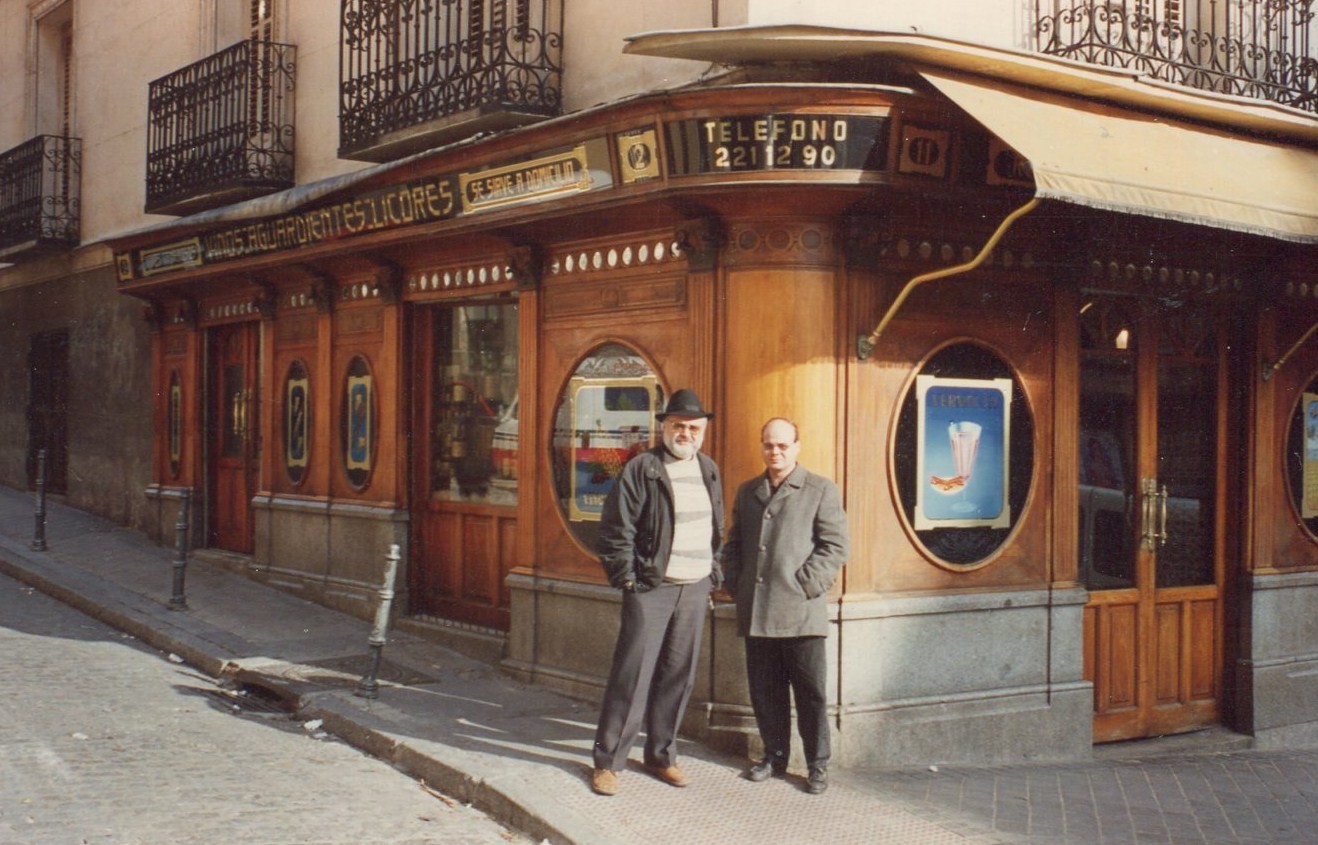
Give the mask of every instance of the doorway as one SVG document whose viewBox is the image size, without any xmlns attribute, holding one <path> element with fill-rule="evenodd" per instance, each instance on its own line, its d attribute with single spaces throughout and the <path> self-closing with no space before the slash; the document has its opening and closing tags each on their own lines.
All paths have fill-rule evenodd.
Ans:
<svg viewBox="0 0 1318 845">
<path fill-rule="evenodd" d="M 246 554 L 253 552 L 253 536 L 251 500 L 257 478 L 259 449 L 259 424 L 257 379 L 259 334 L 257 323 L 240 323 L 211 328 L 208 339 L 209 389 L 207 436 L 208 450 L 208 539 L 210 547 Z"/>
<path fill-rule="evenodd" d="M 1225 515 L 1235 431 L 1227 425 L 1230 391 L 1227 360 L 1229 322 L 1206 307 L 1125 295 L 1091 295 L 1082 300 L 1080 363 L 1080 517 L 1079 572 L 1090 595 L 1084 618 L 1085 677 L 1095 685 L 1094 741 L 1104 742 L 1188 731 L 1220 721 L 1224 659 L 1223 587 L 1228 566 Z"/>
<path fill-rule="evenodd" d="M 410 612 L 500 630 L 509 628 L 511 598 L 504 579 L 515 564 L 518 521 L 520 442 L 518 429 L 519 385 L 519 310 L 516 302 L 510 299 L 422 307 L 416 313 L 415 382 L 416 430 L 412 556 L 410 571 Z"/>
</svg>

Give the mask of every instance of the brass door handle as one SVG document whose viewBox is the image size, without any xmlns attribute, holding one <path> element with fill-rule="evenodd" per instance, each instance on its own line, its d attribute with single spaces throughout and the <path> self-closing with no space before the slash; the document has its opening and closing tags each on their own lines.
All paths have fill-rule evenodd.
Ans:
<svg viewBox="0 0 1318 845">
<path fill-rule="evenodd" d="M 1141 529 L 1141 548 L 1145 551 L 1154 551 L 1157 544 L 1157 530 L 1155 524 L 1157 488 L 1156 480 L 1152 478 L 1143 478 L 1141 482 L 1141 512 L 1142 516 Z"/>
<path fill-rule="evenodd" d="M 1155 551 L 1165 545 L 1168 538 L 1167 524 L 1168 520 L 1168 493 L 1166 485 L 1162 485 L 1160 490 L 1156 479 L 1152 478 L 1141 479 L 1142 505 L 1142 523 L 1141 546 L 1144 551 Z"/>
<path fill-rule="evenodd" d="M 1157 543 L 1159 549 L 1165 545 L 1168 538 L 1167 524 L 1168 520 L 1168 491 L 1165 483 L 1157 495 L 1159 502 L 1159 527 L 1156 535 Z"/>
</svg>

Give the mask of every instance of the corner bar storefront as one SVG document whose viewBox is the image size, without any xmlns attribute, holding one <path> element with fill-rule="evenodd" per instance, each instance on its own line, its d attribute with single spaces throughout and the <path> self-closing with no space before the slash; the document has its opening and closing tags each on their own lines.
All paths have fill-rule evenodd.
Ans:
<svg viewBox="0 0 1318 845">
<path fill-rule="evenodd" d="M 1265 383 L 1256 366 L 1300 335 L 1317 312 L 1299 247 L 1267 235 L 1088 208 L 1037 193 L 1029 161 L 915 76 L 916 87 L 744 83 L 647 96 L 406 159 L 123 237 L 114 242 L 121 291 L 146 300 L 154 331 L 157 536 L 170 539 L 184 493 L 193 501 L 193 543 L 212 559 L 321 603 L 369 618 L 390 542 L 405 548 L 398 623 L 497 659 L 518 677 L 597 697 L 613 645 L 618 602 L 590 552 L 603 497 L 624 460 L 655 440 L 654 414 L 670 391 L 690 386 L 718 412 L 706 449 L 721 463 L 728 488 L 758 471 L 758 427 L 769 415 L 791 416 L 803 432 L 802 462 L 840 483 L 853 530 L 853 555 L 837 588 L 832 645 L 838 762 L 889 764 L 1088 755 L 1091 742 L 1227 723 L 1253 731 L 1262 725 L 1270 665 L 1259 651 L 1302 647 L 1258 641 L 1264 604 L 1312 608 L 1318 558 L 1308 524 L 1295 525 L 1282 447 L 1318 356 L 1307 346 Z M 749 748 L 754 734 L 730 605 L 714 609 L 688 731 L 725 747 Z M 1301 570 L 1281 589 L 1249 582 L 1248 571 Z M 1292 713 L 1293 731 L 1318 716 Z"/>
</svg>

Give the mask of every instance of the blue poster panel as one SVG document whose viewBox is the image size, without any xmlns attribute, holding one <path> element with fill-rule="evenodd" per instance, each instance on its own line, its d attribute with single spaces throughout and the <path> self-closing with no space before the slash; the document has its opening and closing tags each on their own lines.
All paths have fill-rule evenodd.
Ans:
<svg viewBox="0 0 1318 845">
<path fill-rule="evenodd" d="M 372 434 L 371 430 L 372 380 L 371 375 L 349 376 L 347 383 L 348 407 L 348 440 L 345 458 L 346 467 L 350 471 L 356 470 L 367 472 L 371 471 L 371 450 Z"/>
<path fill-rule="evenodd" d="M 1013 381 L 1007 378 L 984 380 L 948 379 L 922 375 L 916 378 L 918 411 L 915 530 L 975 527 L 1005 528 L 1010 526 L 1009 483 L 1010 401 Z"/>
</svg>

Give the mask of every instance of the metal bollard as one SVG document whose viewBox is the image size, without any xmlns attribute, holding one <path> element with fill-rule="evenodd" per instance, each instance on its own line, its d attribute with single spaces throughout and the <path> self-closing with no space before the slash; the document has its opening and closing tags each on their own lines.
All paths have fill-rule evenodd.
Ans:
<svg viewBox="0 0 1318 845">
<path fill-rule="evenodd" d="M 188 544 L 190 489 L 184 488 L 181 493 L 179 513 L 176 525 L 176 555 L 173 567 L 173 591 L 168 605 L 171 610 L 187 610 L 185 591 L 185 574 L 188 552 Z"/>
<path fill-rule="evenodd" d="M 354 695 L 370 699 L 378 698 L 379 686 L 377 679 L 381 663 L 382 650 L 386 642 L 386 636 L 394 593 L 394 588 L 400 556 L 400 545 L 390 544 L 384 581 L 380 590 L 374 625 L 368 641 L 371 651 L 369 668 L 361 680 Z"/>
<path fill-rule="evenodd" d="M 35 531 L 31 546 L 32 550 L 41 551 L 47 550 L 46 535 L 46 485 L 47 463 L 47 449 L 43 447 L 38 450 L 37 457 L 35 515 Z"/>
</svg>

